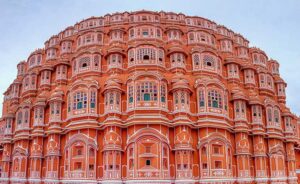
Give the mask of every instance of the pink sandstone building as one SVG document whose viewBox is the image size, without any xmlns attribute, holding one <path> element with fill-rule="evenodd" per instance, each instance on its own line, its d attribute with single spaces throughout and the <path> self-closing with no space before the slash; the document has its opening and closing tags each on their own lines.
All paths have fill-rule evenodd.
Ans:
<svg viewBox="0 0 300 184">
<path fill-rule="evenodd" d="M 279 62 L 268 58 L 265 52 L 255 47 L 248 47 L 249 41 L 242 36 L 225 27 L 204 18 L 166 12 L 137 11 L 111 14 L 100 17 L 91 17 L 65 29 L 45 42 L 45 47 L 32 52 L 27 59 L 17 65 L 17 77 L 4 93 L 3 115 L 0 121 L 0 183 L 143 183 L 252 184 L 298 184 L 297 169 L 300 169 L 300 139 L 298 119 L 286 106 L 285 81 L 279 76 Z"/>
</svg>

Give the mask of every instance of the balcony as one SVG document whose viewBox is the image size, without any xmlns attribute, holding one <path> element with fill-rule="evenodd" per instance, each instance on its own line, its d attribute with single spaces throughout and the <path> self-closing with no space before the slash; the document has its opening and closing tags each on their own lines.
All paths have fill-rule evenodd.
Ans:
<svg viewBox="0 0 300 184">
<path fill-rule="evenodd" d="M 217 178 L 229 176 L 232 176 L 232 174 L 231 170 L 223 169 L 213 169 L 207 170 L 209 169 L 203 169 L 201 175 L 204 178 L 208 178 L 212 177 Z"/>
<path fill-rule="evenodd" d="M 12 177 L 17 178 L 26 178 L 26 173 L 24 172 L 12 172 Z"/>
<path fill-rule="evenodd" d="M 31 171 L 30 176 L 31 180 L 32 179 L 40 178 L 41 176 L 40 175 L 40 171 Z"/>
<path fill-rule="evenodd" d="M 176 173 L 176 178 L 181 179 L 188 178 L 192 178 L 193 177 L 192 170 L 177 170 Z"/>
<path fill-rule="evenodd" d="M 256 177 L 261 178 L 267 177 L 267 172 L 264 170 L 256 170 Z"/>
<path fill-rule="evenodd" d="M 58 179 L 58 171 L 47 171 L 46 174 L 46 178 L 49 179 Z"/>
<path fill-rule="evenodd" d="M 250 177 L 250 171 L 248 170 L 242 170 L 238 171 L 238 177 L 242 178 L 246 178 Z"/>
<path fill-rule="evenodd" d="M 279 170 L 275 171 L 271 171 L 271 177 L 274 178 L 281 177 L 285 177 L 286 175 L 284 170 Z"/>
<path fill-rule="evenodd" d="M 86 171 L 82 170 L 78 170 L 74 171 L 65 171 L 64 174 L 64 178 L 73 179 L 82 179 L 84 178 L 95 179 L 96 177 L 95 171 L 88 171 L 87 173 L 87 177 L 86 175 Z"/>
<path fill-rule="evenodd" d="M 1 176 L 0 174 L 1 178 L 8 178 L 8 172 L 1 172 Z"/>
<path fill-rule="evenodd" d="M 110 171 L 107 170 L 105 171 L 104 172 L 104 178 L 107 179 L 120 179 L 121 178 L 121 174 L 120 170 L 108 170 Z"/>
</svg>

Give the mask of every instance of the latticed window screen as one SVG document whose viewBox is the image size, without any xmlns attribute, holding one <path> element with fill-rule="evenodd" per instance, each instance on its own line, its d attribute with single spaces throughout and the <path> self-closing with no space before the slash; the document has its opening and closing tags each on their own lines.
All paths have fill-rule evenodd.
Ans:
<svg viewBox="0 0 300 184">
<path fill-rule="evenodd" d="M 271 76 L 267 75 L 266 79 L 267 77 L 267 81 L 268 87 L 272 89 L 273 87 L 273 80 Z"/>
<path fill-rule="evenodd" d="M 200 63 L 200 56 L 198 53 L 193 55 L 193 60 L 194 66 L 199 67 Z"/>
<path fill-rule="evenodd" d="M 186 102 L 185 97 L 185 92 L 181 91 L 180 96 L 180 100 L 181 104 L 185 104 L 185 100 Z"/>
<path fill-rule="evenodd" d="M 276 124 L 280 123 L 280 120 L 279 111 L 276 107 L 274 110 L 274 119 L 275 123 L 278 123 Z"/>
<path fill-rule="evenodd" d="M 211 55 L 206 54 L 204 55 L 203 56 L 203 60 L 204 66 L 213 67 L 215 66 L 215 57 Z"/>
<path fill-rule="evenodd" d="M 162 49 L 159 49 L 158 51 L 158 55 L 159 59 L 158 57 L 159 61 L 163 61 L 164 57 L 164 53 Z M 154 55 L 154 57 L 155 57 L 155 56 Z"/>
<path fill-rule="evenodd" d="M 88 56 L 84 57 L 83 57 L 79 59 L 79 64 L 81 68 L 85 68 L 90 66 L 90 57 Z"/>
<path fill-rule="evenodd" d="M 99 55 L 95 55 L 94 58 L 94 66 L 96 70 L 98 70 L 100 66 L 99 67 L 100 63 L 100 56 Z"/>
<path fill-rule="evenodd" d="M 222 101 L 221 94 L 219 93 L 215 90 L 210 90 L 208 93 L 208 106 L 211 107 L 218 108 L 222 108 Z"/>
<path fill-rule="evenodd" d="M 137 51 L 137 59 L 140 60 L 144 60 L 145 58 L 149 58 L 151 60 L 155 60 L 156 56 L 156 54 L 155 49 L 151 48 L 139 48 Z"/>
<path fill-rule="evenodd" d="M 174 93 L 175 97 L 174 95 L 175 100 L 175 104 L 178 104 L 179 100 L 178 97 L 179 99 L 178 94 L 180 92 L 177 91 Z"/>
<path fill-rule="evenodd" d="M 130 63 L 132 63 L 133 62 L 135 57 L 134 56 L 134 50 L 130 50 L 128 53 L 129 64 Z"/>
<path fill-rule="evenodd" d="M 90 106 L 91 108 L 95 108 L 96 100 L 96 92 L 94 91 L 91 92 L 90 102 Z"/>
<path fill-rule="evenodd" d="M 273 118 L 272 117 L 272 110 L 273 109 L 269 108 L 267 110 L 267 116 L 268 122 L 272 122 Z"/>
<path fill-rule="evenodd" d="M 148 82 L 142 82 L 137 85 L 136 94 L 137 94 L 136 99 L 137 97 L 137 101 L 157 101 L 158 99 L 158 93 L 157 84 L 154 82 L 150 82 L 146 81 Z"/>
<path fill-rule="evenodd" d="M 83 92 L 77 92 L 73 97 L 73 110 L 77 110 L 79 109 L 86 108 L 87 106 L 87 94 Z"/>
<path fill-rule="evenodd" d="M 114 93 L 109 93 L 109 103 L 110 105 L 114 104 Z"/>
<path fill-rule="evenodd" d="M 189 39 L 190 41 L 194 41 L 195 40 L 194 37 L 194 33 L 189 33 Z"/>
<path fill-rule="evenodd" d="M 177 62 L 178 63 L 184 63 L 184 55 L 181 53 L 175 53 L 171 55 L 171 62 L 173 63 Z"/>
<path fill-rule="evenodd" d="M 161 85 L 161 89 L 160 93 L 161 97 L 161 102 L 166 102 L 166 86 L 165 85 Z"/>
<path fill-rule="evenodd" d="M 204 91 L 202 90 L 200 90 L 199 93 L 199 105 L 200 107 L 204 107 L 205 105 Z"/>
<path fill-rule="evenodd" d="M 19 111 L 17 117 L 17 123 L 20 124 L 22 123 L 22 115 L 23 117 L 22 111 Z"/>
<path fill-rule="evenodd" d="M 129 99 L 129 103 L 132 103 L 133 101 L 133 86 L 129 86 L 129 91 L 128 95 Z"/>
</svg>

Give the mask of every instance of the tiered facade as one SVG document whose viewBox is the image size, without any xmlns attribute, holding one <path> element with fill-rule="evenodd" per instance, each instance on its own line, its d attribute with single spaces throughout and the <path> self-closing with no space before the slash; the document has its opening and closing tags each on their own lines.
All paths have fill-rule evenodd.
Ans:
<svg viewBox="0 0 300 184">
<path fill-rule="evenodd" d="M 299 146 L 298 119 L 285 105 L 285 92 L 286 84 L 279 74 L 279 63 L 270 59 L 261 49 L 248 47 L 248 41 L 242 36 L 207 19 L 166 12 L 137 11 L 112 14 L 101 17 L 92 17 L 67 28 L 44 43 L 46 47 L 32 52 L 26 61 L 22 61 L 17 65 L 18 73 L 16 78 L 4 94 L 3 115 L 1 121 L 4 127 L 1 142 L 1 183 L 130 183 L 209 183 L 222 184 L 245 183 L 271 184 L 297 183 L 295 146 Z"/>
</svg>

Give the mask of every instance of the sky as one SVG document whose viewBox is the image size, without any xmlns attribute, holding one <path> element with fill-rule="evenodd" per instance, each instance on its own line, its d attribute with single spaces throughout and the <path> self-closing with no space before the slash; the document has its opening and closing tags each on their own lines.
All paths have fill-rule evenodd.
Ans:
<svg viewBox="0 0 300 184">
<path fill-rule="evenodd" d="M 300 91 L 300 0 L 224 0 L 180 0 L 49 0 L 0 0 L 0 103 L 2 104 L 3 100 L 3 94 L 16 77 L 17 70 L 16 65 L 22 60 L 26 60 L 30 53 L 36 49 L 44 47 L 44 42 L 67 27 L 73 25 L 77 22 L 92 16 L 102 16 L 109 13 L 140 10 L 169 11 L 186 14 L 186 15 L 203 17 L 214 21 L 218 24 L 223 25 L 237 33 L 241 34 L 250 41 L 250 46 L 255 46 L 265 51 L 270 58 L 277 60 L 280 64 L 280 69 L 281 77 L 288 83 L 287 90 L 287 104 L 295 114 L 300 115 L 300 101 L 298 95 Z M 2 112 L 2 106 L 0 104 L 0 112 Z"/>
</svg>

